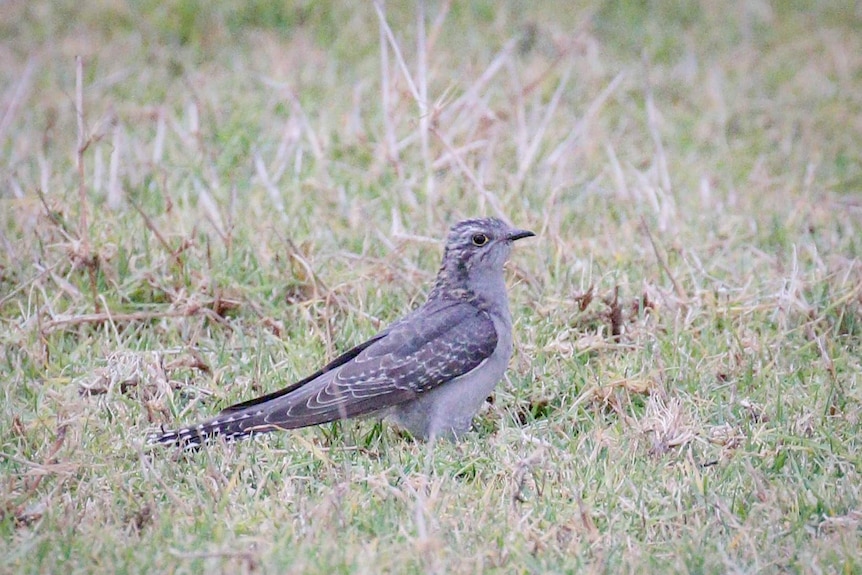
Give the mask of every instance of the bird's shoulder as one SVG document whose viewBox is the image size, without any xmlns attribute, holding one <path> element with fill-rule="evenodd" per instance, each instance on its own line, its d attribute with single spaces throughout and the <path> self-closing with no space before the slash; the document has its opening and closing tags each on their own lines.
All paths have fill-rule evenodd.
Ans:
<svg viewBox="0 0 862 575">
<path fill-rule="evenodd" d="M 363 350 L 353 360 L 337 368 L 334 381 L 347 387 L 375 387 L 383 384 L 397 388 L 404 387 L 415 392 L 420 392 L 473 370 L 495 353 L 499 339 L 495 324 L 488 313 L 467 303 L 454 301 L 430 302 L 387 329 L 385 335 Z"/>
<path fill-rule="evenodd" d="M 496 345 L 498 336 L 495 324 L 489 312 L 470 302 L 448 299 L 435 299 L 429 301 L 383 331 L 379 339 L 362 351 L 361 356 L 377 356 L 388 353 L 398 352 L 402 355 L 407 355 L 426 347 L 437 347 L 444 345 L 471 344 L 491 353 Z"/>
</svg>

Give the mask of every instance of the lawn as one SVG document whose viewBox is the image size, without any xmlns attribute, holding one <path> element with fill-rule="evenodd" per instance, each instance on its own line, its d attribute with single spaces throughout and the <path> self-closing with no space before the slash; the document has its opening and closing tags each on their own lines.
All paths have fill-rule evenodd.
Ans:
<svg viewBox="0 0 862 575">
<path fill-rule="evenodd" d="M 364 2 L 13 0 L 0 7 L 0 573 L 713 573 L 862 573 L 862 7 L 851 1 L 461 2 Z M 220 408 L 291 384 L 423 302 L 431 287 L 449 225 L 477 215 L 500 216 L 538 236 L 517 243 L 507 270 L 516 346 L 509 370 L 463 442 L 426 444 L 373 419 L 337 423 L 184 453 L 145 445 L 146 434 L 213 416 Z"/>
</svg>

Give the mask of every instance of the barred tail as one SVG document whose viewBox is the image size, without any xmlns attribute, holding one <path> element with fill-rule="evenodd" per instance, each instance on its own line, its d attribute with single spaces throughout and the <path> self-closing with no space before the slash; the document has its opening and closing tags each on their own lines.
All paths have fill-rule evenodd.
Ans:
<svg viewBox="0 0 862 575">
<path fill-rule="evenodd" d="M 161 432 L 152 434 L 147 437 L 147 444 L 156 444 L 175 445 L 184 449 L 200 447 L 203 443 L 220 437 L 226 441 L 233 441 L 245 438 L 252 434 L 272 430 L 255 427 L 253 419 L 262 414 L 259 410 L 252 411 L 221 415 L 193 426 L 185 427 L 174 430 L 167 430 L 163 428 Z"/>
</svg>

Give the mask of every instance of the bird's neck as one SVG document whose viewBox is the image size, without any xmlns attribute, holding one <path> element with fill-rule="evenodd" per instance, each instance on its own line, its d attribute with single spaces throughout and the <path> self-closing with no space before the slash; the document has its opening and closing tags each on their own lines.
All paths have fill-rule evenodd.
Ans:
<svg viewBox="0 0 862 575">
<path fill-rule="evenodd" d="M 450 299 L 464 299 L 468 296 L 470 291 L 467 283 L 468 275 L 466 270 L 463 266 L 453 265 L 447 265 L 444 263 L 439 270 L 433 287 L 428 299 L 432 300 L 446 297 Z"/>
<path fill-rule="evenodd" d="M 509 317 L 508 300 L 503 273 L 482 275 L 481 277 L 471 277 L 464 269 L 457 266 L 443 266 L 439 271 L 435 283 L 429 296 L 428 300 L 445 299 L 463 301 L 474 305 L 479 308 L 504 317 Z"/>
</svg>

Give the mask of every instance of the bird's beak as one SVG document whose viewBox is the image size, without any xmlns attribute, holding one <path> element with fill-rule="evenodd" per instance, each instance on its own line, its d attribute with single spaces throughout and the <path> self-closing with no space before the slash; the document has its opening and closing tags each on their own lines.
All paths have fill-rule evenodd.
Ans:
<svg viewBox="0 0 862 575">
<path fill-rule="evenodd" d="M 513 241 L 529 237 L 535 236 L 534 232 L 527 230 L 516 230 L 511 231 L 507 236 L 507 241 Z"/>
</svg>

